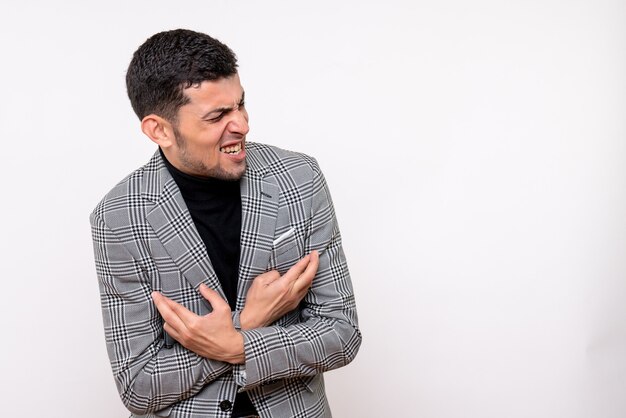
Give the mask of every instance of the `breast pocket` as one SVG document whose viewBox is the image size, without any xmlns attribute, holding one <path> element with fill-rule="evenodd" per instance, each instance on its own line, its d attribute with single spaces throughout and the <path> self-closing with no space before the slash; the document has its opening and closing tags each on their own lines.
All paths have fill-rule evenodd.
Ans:
<svg viewBox="0 0 626 418">
<path fill-rule="evenodd" d="M 273 246 L 270 259 L 270 269 L 274 269 L 283 274 L 302 257 L 302 252 L 301 245 L 298 240 L 295 228 L 290 228 L 290 229 L 273 240 Z"/>
</svg>

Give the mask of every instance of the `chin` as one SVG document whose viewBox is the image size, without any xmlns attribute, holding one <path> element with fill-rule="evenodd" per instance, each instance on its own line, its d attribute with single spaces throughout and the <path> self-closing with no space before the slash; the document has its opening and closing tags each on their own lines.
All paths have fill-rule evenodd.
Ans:
<svg viewBox="0 0 626 418">
<path fill-rule="evenodd" d="M 191 161 L 182 157 L 181 162 L 182 168 L 178 168 L 182 171 L 195 176 L 209 178 L 213 178 L 226 181 L 239 181 L 245 172 L 246 168 L 245 160 L 238 164 L 233 165 L 227 169 L 220 165 L 209 167 L 204 162 L 198 161 Z"/>
<path fill-rule="evenodd" d="M 225 170 L 221 168 L 217 168 L 212 170 L 208 170 L 207 174 L 209 178 L 210 177 L 216 178 L 221 180 L 230 181 L 236 181 L 240 180 L 245 172 L 246 167 L 245 163 L 238 167 L 234 168 L 230 170 Z"/>
</svg>

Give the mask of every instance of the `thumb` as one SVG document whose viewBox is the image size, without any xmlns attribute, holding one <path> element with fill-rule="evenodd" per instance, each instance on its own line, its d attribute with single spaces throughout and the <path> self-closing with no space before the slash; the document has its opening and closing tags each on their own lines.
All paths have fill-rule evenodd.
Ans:
<svg viewBox="0 0 626 418">
<path fill-rule="evenodd" d="M 203 283 L 199 286 L 199 290 L 201 294 L 210 304 L 213 310 L 213 311 L 218 310 L 226 310 L 230 311 L 230 308 L 228 304 L 215 290 L 211 289 Z"/>
</svg>

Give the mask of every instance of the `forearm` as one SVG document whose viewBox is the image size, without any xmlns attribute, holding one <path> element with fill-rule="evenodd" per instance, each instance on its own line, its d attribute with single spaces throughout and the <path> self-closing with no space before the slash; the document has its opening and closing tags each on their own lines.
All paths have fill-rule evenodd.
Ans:
<svg viewBox="0 0 626 418">
<path fill-rule="evenodd" d="M 246 330 L 242 323 L 246 364 L 234 367 L 233 373 L 237 382 L 244 390 L 275 380 L 310 376 L 346 365 L 354 359 L 360 346 L 362 337 L 359 330 L 352 284 L 341 242 L 341 238 L 330 196 L 324 179 L 316 164 L 313 164 L 312 195 L 309 220 L 304 235 L 303 250 L 305 254 L 315 250 L 319 255 L 319 266 L 310 288 L 297 311 L 293 312 L 273 326 Z"/>
<path fill-rule="evenodd" d="M 121 298 L 119 292 L 115 294 L 111 291 L 104 290 L 102 302 L 107 348 L 118 390 L 122 401 L 131 412 L 141 414 L 157 411 L 196 394 L 205 386 L 233 368 L 229 363 L 204 358 L 175 342 L 169 349 L 165 347 L 163 328 L 162 322 L 151 301 L 140 298 L 134 300 L 128 296 Z M 126 312 L 126 316 L 119 316 L 120 312 Z M 143 313 L 141 317 L 136 314 Z"/>
<path fill-rule="evenodd" d="M 171 349 L 162 348 L 146 362 L 145 359 L 140 358 L 126 367 L 120 369 L 115 376 L 116 382 L 122 401 L 129 411 L 142 415 L 160 410 L 195 395 L 205 386 L 232 369 L 232 365 L 208 359 L 198 356 L 176 343 Z"/>
<path fill-rule="evenodd" d="M 241 366 L 235 365 L 233 371 L 237 382 L 245 390 L 280 379 L 289 379 L 314 375 L 341 367 L 351 362 L 357 353 L 361 340 L 360 331 L 349 323 L 340 321 L 333 323 L 319 319 L 312 319 L 304 323 L 287 327 L 273 326 L 243 332 L 244 336 L 246 357 L 245 364 Z"/>
<path fill-rule="evenodd" d="M 100 217 L 93 215 L 91 219 L 95 260 L 100 290 L 105 338 L 112 369 L 121 398 L 130 411 L 141 414 L 159 410 L 195 394 L 205 385 L 233 367 L 229 364 L 201 357 L 176 343 L 170 348 L 165 348 L 163 322 L 150 297 L 152 289 L 162 289 L 161 278 L 155 270 L 145 271 L 131 251 L 104 223 Z"/>
<path fill-rule="evenodd" d="M 309 376 L 347 365 L 355 357 L 361 342 L 361 334 L 359 330 L 354 297 L 345 260 L 341 247 L 338 233 L 320 258 L 320 268 L 312 287 L 303 302 L 301 310 L 292 312 L 272 326 L 241 331 L 244 337 L 245 365 L 234 367 L 234 375 L 240 385 L 247 389 L 273 380 Z"/>
</svg>

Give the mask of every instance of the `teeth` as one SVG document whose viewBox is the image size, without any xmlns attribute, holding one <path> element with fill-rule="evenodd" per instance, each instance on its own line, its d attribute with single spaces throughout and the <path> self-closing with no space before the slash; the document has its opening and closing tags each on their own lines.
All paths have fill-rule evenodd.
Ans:
<svg viewBox="0 0 626 418">
<path fill-rule="evenodd" d="M 224 153 L 233 154 L 238 154 L 241 150 L 241 143 L 238 143 L 237 145 L 225 147 L 220 148 L 220 151 Z"/>
</svg>

